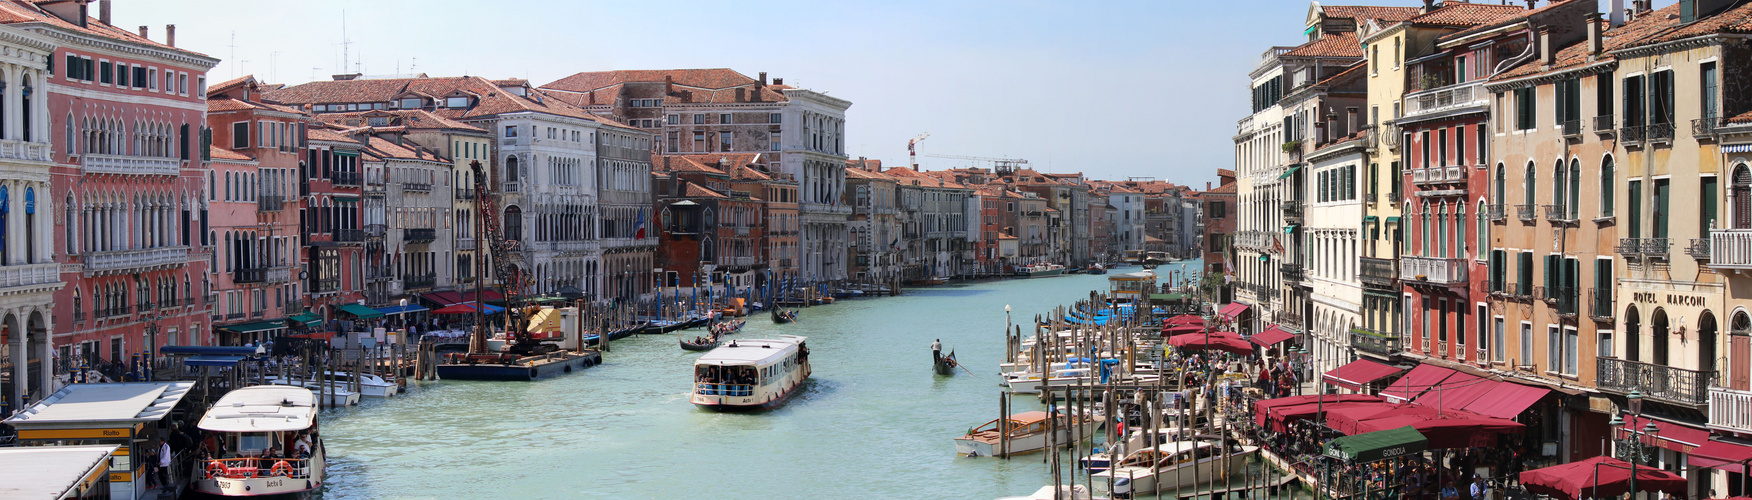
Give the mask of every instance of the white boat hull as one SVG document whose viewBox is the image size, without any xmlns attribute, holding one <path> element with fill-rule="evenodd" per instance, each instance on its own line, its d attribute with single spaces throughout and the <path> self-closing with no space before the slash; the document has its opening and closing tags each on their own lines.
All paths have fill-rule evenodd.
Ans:
<svg viewBox="0 0 1752 500">
<path fill-rule="evenodd" d="M 310 458 L 311 466 L 308 470 L 289 475 L 272 475 L 253 477 L 215 477 L 205 473 L 199 474 L 194 482 L 194 489 L 201 493 L 214 496 L 243 497 L 295 494 L 320 490 L 323 483 L 324 460 L 322 454 L 318 452 Z"/>
<path fill-rule="evenodd" d="M 1166 492 L 1208 483 L 1212 481 L 1226 481 L 1230 477 L 1244 472 L 1248 457 L 1257 448 L 1247 447 L 1246 451 L 1225 456 L 1215 456 L 1199 461 L 1196 466 L 1188 464 L 1170 468 L 1161 468 L 1157 474 L 1147 467 L 1120 467 L 1092 474 L 1091 479 L 1096 495 L 1123 494 L 1134 495 L 1162 491 Z M 1109 490 L 1109 478 L 1113 478 L 1114 486 Z"/>
<path fill-rule="evenodd" d="M 1042 451 L 1047 447 L 1047 433 L 1041 433 L 1013 438 L 1009 442 L 1007 455 L 998 453 L 1001 446 L 997 440 L 970 436 L 959 437 L 954 439 L 957 454 L 977 456 L 1006 456 Z M 1056 441 L 1060 447 L 1069 445 L 1074 435 L 1091 436 L 1095 425 L 1091 422 L 1084 425 L 1080 432 L 1073 434 L 1071 428 L 1059 429 Z"/>
</svg>

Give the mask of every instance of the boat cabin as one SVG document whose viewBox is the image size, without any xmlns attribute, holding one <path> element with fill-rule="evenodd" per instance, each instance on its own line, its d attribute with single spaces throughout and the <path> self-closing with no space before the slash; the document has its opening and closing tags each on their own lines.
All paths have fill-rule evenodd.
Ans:
<svg viewBox="0 0 1752 500">
<path fill-rule="evenodd" d="M 771 385 L 782 382 L 807 363 L 807 349 L 802 343 L 801 337 L 789 337 L 796 342 L 753 339 L 730 341 L 700 357 L 695 363 L 696 394 L 722 396 L 752 396 L 757 389 L 770 389 Z"/>
<path fill-rule="evenodd" d="M 999 435 L 999 420 L 1008 420 L 1009 437 L 1014 438 L 1046 432 L 1048 413 L 1043 411 L 1032 411 L 1012 415 L 1006 419 L 995 419 L 974 429 L 971 435 L 975 437 L 996 440 Z"/>
<path fill-rule="evenodd" d="M 234 390 L 218 400 L 200 421 L 197 427 L 208 432 L 206 440 L 199 444 L 203 459 L 201 463 L 209 477 L 235 479 L 280 476 L 302 479 L 311 477 L 313 472 L 319 474 L 320 460 L 312 460 L 312 455 L 321 452 L 316 427 L 317 404 L 315 394 L 303 387 L 277 386 L 256 386 Z"/>
</svg>

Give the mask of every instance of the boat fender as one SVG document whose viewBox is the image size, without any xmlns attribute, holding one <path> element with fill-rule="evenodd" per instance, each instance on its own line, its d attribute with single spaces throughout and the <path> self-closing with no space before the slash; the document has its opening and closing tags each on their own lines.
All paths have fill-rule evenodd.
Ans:
<svg viewBox="0 0 1752 500">
<path fill-rule="evenodd" d="M 306 480 L 306 488 L 304 489 L 309 490 L 314 489 L 314 487 L 311 481 L 310 480 Z"/>
<path fill-rule="evenodd" d="M 292 472 L 292 466 L 287 462 L 282 460 L 275 463 L 270 470 L 270 475 L 279 476 L 290 476 Z"/>
<path fill-rule="evenodd" d="M 207 471 L 210 477 L 218 477 L 224 475 L 229 475 L 229 468 L 221 462 L 217 460 L 212 460 L 207 467 Z"/>
<path fill-rule="evenodd" d="M 530 368 L 529 371 L 529 376 L 532 380 L 533 379 L 538 377 L 538 370 L 534 368 Z"/>
</svg>

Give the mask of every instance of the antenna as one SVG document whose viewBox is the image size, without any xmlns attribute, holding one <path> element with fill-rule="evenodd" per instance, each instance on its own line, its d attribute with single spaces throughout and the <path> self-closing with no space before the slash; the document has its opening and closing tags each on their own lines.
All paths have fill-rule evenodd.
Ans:
<svg viewBox="0 0 1752 500">
<path fill-rule="evenodd" d="M 277 56 L 284 52 L 278 51 L 270 52 L 270 78 L 277 82 L 279 80 L 277 76 Z"/>
<path fill-rule="evenodd" d="M 235 78 L 238 76 L 237 71 L 237 59 L 235 55 L 235 31 L 232 31 L 230 38 L 230 42 L 228 46 L 230 49 L 229 60 L 230 58 L 232 73 L 230 78 Z"/>
<path fill-rule="evenodd" d="M 342 40 L 341 44 L 343 48 L 343 57 L 341 69 L 344 72 L 349 61 L 350 53 L 349 49 L 352 42 L 350 40 L 347 36 L 346 27 L 346 11 L 343 9 L 341 26 L 342 32 Z"/>
<path fill-rule="evenodd" d="M 311 69 L 312 71 L 310 81 L 316 81 L 318 72 L 322 68 L 318 67 L 312 67 Z"/>
</svg>

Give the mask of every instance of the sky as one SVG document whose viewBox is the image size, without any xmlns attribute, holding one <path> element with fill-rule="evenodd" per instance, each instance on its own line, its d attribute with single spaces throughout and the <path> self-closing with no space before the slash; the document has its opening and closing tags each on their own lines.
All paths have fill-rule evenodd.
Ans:
<svg viewBox="0 0 1752 500">
<path fill-rule="evenodd" d="M 524 78 L 539 86 L 578 72 L 623 69 L 731 68 L 752 77 L 763 71 L 790 84 L 852 101 L 847 114 L 848 153 L 898 167 L 907 164 L 906 141 L 928 132 L 918 153 L 1026 159 L 1036 170 L 1080 173 L 1099 179 L 1151 178 L 1199 188 L 1216 181 L 1215 169 L 1232 168 L 1234 124 L 1248 113 L 1248 73 L 1270 46 L 1300 44 L 1309 2 L 1284 0 L 1042 1 L 858 1 L 332 0 L 113 0 L 113 24 L 129 29 L 148 25 L 151 39 L 163 42 L 166 24 L 177 24 L 177 46 L 222 59 L 209 75 L 214 83 L 250 73 L 267 82 L 297 84 L 339 73 L 458 75 Z M 921 169 L 991 166 L 975 161 L 920 157 Z M 1420 6 L 1419 0 L 1357 0 L 1326 3 Z M 1656 0 L 1657 9 L 1676 0 Z"/>
</svg>

